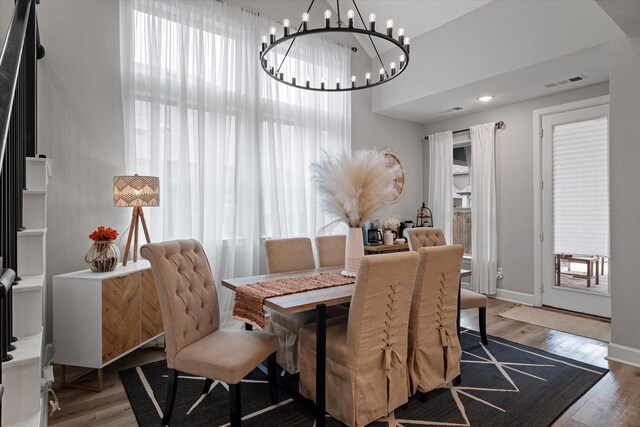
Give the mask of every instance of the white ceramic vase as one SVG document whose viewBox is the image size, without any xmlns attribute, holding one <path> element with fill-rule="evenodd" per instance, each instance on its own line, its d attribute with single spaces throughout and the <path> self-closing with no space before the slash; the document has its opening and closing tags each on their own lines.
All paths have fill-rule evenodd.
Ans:
<svg viewBox="0 0 640 427">
<path fill-rule="evenodd" d="M 355 277 L 359 268 L 361 260 L 364 255 L 364 249 L 362 228 L 349 228 L 347 235 L 345 253 L 345 269 L 340 273 L 344 276 L 351 277 Z"/>
</svg>

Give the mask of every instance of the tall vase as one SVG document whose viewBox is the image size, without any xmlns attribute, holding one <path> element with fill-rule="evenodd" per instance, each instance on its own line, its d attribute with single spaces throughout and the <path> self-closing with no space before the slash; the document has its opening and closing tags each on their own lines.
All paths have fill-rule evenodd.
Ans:
<svg viewBox="0 0 640 427">
<path fill-rule="evenodd" d="M 347 235 L 345 253 L 345 269 L 340 273 L 344 276 L 351 277 L 355 277 L 359 268 L 361 260 L 364 255 L 364 249 L 362 228 L 349 228 Z"/>
</svg>

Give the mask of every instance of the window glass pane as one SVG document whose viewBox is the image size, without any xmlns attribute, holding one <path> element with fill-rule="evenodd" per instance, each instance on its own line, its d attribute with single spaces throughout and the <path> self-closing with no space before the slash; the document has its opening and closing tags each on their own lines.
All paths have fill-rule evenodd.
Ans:
<svg viewBox="0 0 640 427">
<path fill-rule="evenodd" d="M 471 161 L 471 145 L 453 148 L 453 235 L 453 244 L 459 244 L 464 246 L 466 256 L 471 254 L 471 222 L 472 208 L 470 171 Z"/>
</svg>

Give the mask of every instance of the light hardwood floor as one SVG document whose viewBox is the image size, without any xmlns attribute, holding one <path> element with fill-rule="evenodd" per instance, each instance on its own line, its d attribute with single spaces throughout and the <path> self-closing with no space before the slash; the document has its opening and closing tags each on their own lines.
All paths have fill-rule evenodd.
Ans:
<svg viewBox="0 0 640 427">
<path fill-rule="evenodd" d="M 607 367 L 611 370 L 605 377 L 565 412 L 554 426 L 577 427 L 625 426 L 640 427 L 640 369 L 619 363 L 606 361 L 607 343 L 501 317 L 495 314 L 507 309 L 512 303 L 492 298 L 488 311 L 487 328 L 489 334 L 598 366 Z M 97 393 L 66 389 L 61 389 L 58 383 L 56 389 L 62 410 L 49 419 L 49 424 L 63 426 L 135 426 L 136 422 L 118 373 L 120 370 L 161 359 L 165 356 L 162 351 L 154 349 L 139 350 L 106 368 L 104 372 L 105 387 L 103 392 Z M 463 312 L 462 326 L 477 329 L 477 310 L 467 310 Z M 60 369 L 56 369 L 56 380 L 60 381 Z"/>
</svg>

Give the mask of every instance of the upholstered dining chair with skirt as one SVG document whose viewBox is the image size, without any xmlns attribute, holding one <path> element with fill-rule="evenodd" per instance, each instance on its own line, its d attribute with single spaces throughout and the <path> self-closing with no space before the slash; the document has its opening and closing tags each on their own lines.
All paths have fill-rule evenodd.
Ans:
<svg viewBox="0 0 640 427">
<path fill-rule="evenodd" d="M 326 339 L 326 407 L 329 414 L 347 425 L 357 427 L 366 425 L 388 414 L 408 401 L 409 389 L 406 359 L 408 348 L 408 325 L 411 301 L 419 257 L 415 252 L 396 253 L 366 256 L 362 260 L 357 274 L 355 288 L 347 318 L 335 318 L 327 322 Z M 304 396 L 315 400 L 316 381 L 315 370 L 316 331 L 314 326 L 309 325 L 302 329 L 300 335 L 300 391 Z"/>
<path fill-rule="evenodd" d="M 318 261 L 318 265 L 320 268 L 329 267 L 339 267 L 344 266 L 345 259 L 346 235 L 330 235 L 328 236 L 317 236 L 315 239 Z"/>
<path fill-rule="evenodd" d="M 299 329 L 316 321 L 316 313 L 312 311 L 290 314 L 284 314 L 273 310 L 266 326 L 266 330 L 276 335 L 278 340 L 277 363 L 289 373 L 294 374 L 299 372 L 298 362 L 299 344 L 298 333 Z M 315 268 L 315 263 L 311 240 L 307 238 L 287 238 L 265 240 L 265 249 L 268 273 L 273 274 L 306 270 L 311 270 Z M 347 314 L 347 309 L 340 306 L 327 307 L 327 319 Z"/>
<path fill-rule="evenodd" d="M 460 244 L 452 246 L 437 246 L 421 248 L 418 251 L 420 258 L 413 295 L 409 323 L 408 368 L 413 394 L 417 391 L 425 393 L 450 382 L 460 375 L 461 348 L 457 332 L 457 305 L 460 271 L 464 249 Z"/>
<path fill-rule="evenodd" d="M 415 251 L 423 247 L 439 246 L 447 244 L 441 228 L 420 227 L 420 228 L 405 229 L 404 234 L 408 241 L 410 250 Z M 464 289 L 460 290 L 460 306 L 461 310 L 478 308 L 479 327 L 481 336 L 481 340 L 484 345 L 488 344 L 486 332 L 486 310 L 488 306 L 488 300 L 487 296 L 479 293 Z"/>
<path fill-rule="evenodd" d="M 277 400 L 276 389 L 276 360 L 277 338 L 270 333 L 220 329 L 219 309 L 216 288 L 208 260 L 200 243 L 195 240 L 179 240 L 143 245 L 140 254 L 150 262 L 157 291 L 164 325 L 168 374 L 168 391 L 162 423 L 167 426 L 172 414 L 176 395 L 178 371 L 206 378 L 203 392 L 208 392 L 214 379 L 228 384 L 230 395 L 230 422 L 233 427 L 241 424 L 241 380 L 263 361 L 268 358 L 269 389 L 274 404 Z"/>
</svg>

